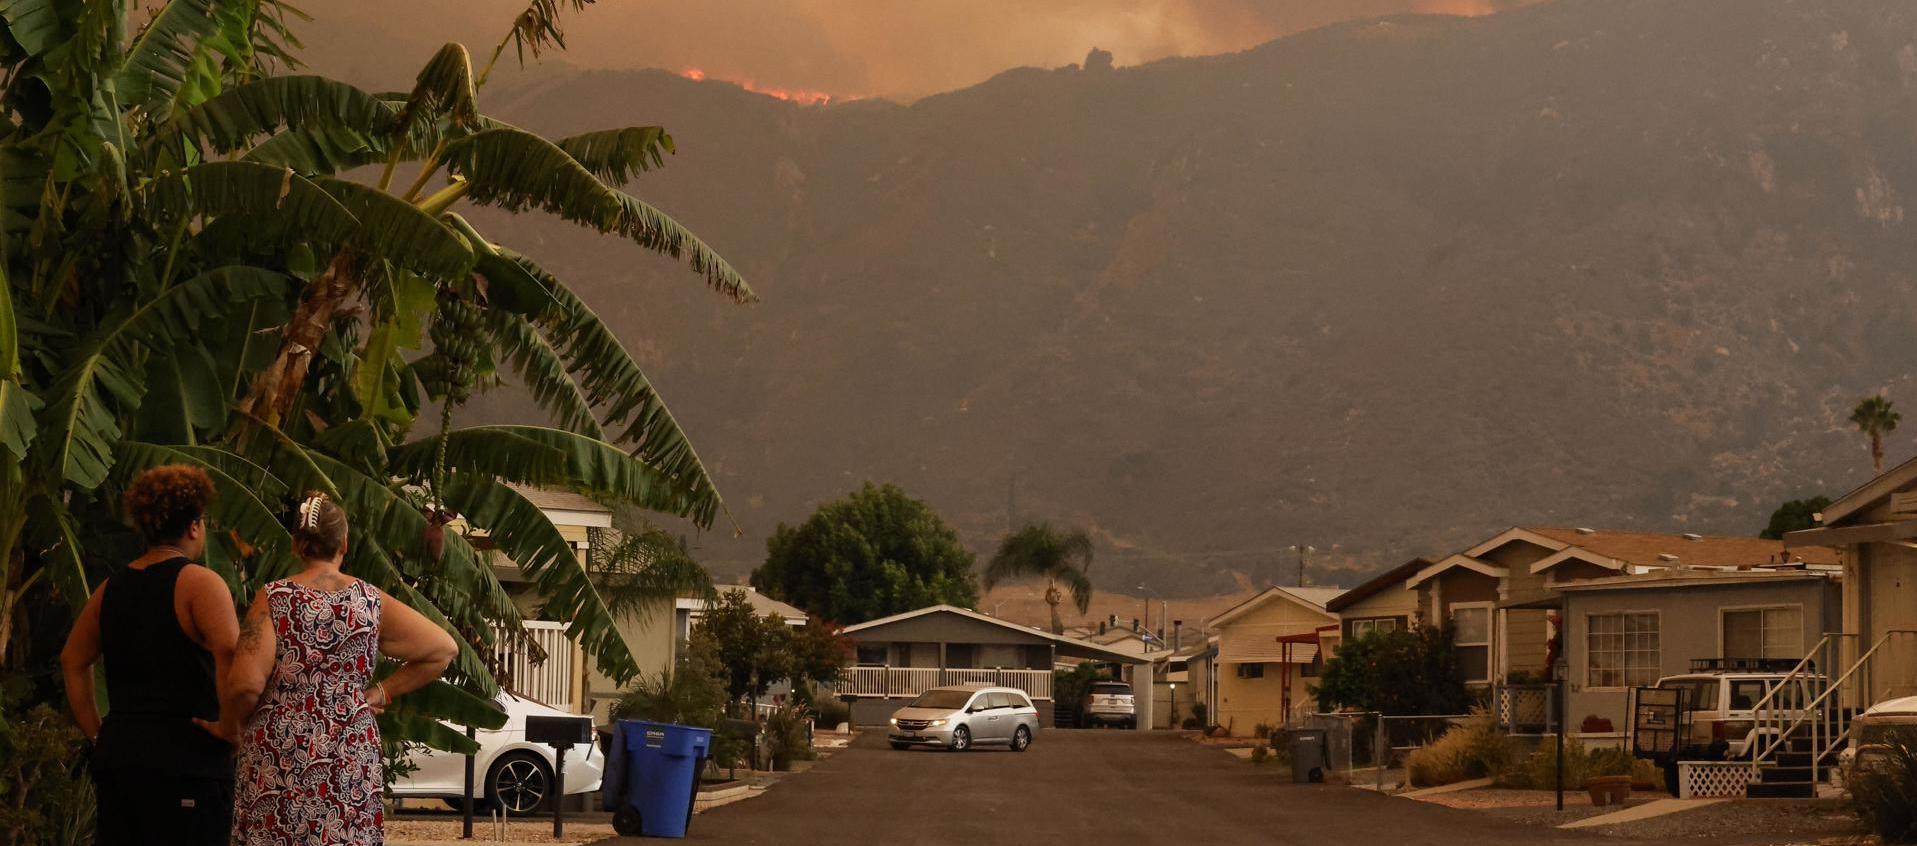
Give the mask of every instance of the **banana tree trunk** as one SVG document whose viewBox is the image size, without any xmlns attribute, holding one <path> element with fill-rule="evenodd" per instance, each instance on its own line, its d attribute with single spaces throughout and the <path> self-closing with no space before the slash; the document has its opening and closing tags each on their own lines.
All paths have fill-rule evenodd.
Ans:
<svg viewBox="0 0 1917 846">
<path fill-rule="evenodd" d="M 352 253 L 343 251 L 335 256 L 325 271 L 307 286 L 293 315 L 283 329 L 281 346 L 273 361 L 254 378 L 239 405 L 239 410 L 276 427 L 289 411 L 302 388 L 313 358 L 335 318 L 347 308 L 360 291 L 359 262 Z"/>
</svg>

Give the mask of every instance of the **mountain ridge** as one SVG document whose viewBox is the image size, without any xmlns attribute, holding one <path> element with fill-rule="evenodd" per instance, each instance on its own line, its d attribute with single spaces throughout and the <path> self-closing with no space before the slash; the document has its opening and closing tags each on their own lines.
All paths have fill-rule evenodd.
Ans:
<svg viewBox="0 0 1917 846">
<path fill-rule="evenodd" d="M 756 564 L 767 533 L 869 479 L 895 482 L 939 508 L 983 558 L 1015 513 L 1090 526 L 1102 540 L 1094 576 L 1108 588 L 1199 596 L 1294 574 L 1293 543 L 1316 545 L 1312 573 L 1347 583 L 1413 556 L 1449 551 L 1514 524 L 1754 535 L 1779 501 L 1847 488 L 1868 471 L 1862 440 L 1842 420 L 1858 394 L 1912 386 L 1914 288 L 1902 195 L 1917 184 L 1917 20 L 1887 0 L 1748 4 L 1724 0 L 1560 0 L 1481 18 L 1398 17 L 1333 25 L 1234 54 L 1111 69 L 1020 69 L 920 101 L 804 107 L 671 73 L 552 70 L 488 95 L 497 116 L 554 135 L 625 122 L 667 125 L 681 152 L 631 190 L 690 225 L 751 278 L 766 300 L 747 310 L 717 304 L 675 269 L 547 221 L 515 220 L 539 260 L 582 291 L 635 350 L 708 461 L 745 534 L 698 541 L 722 578 Z M 474 416 L 517 416 L 525 407 L 503 393 Z"/>
</svg>

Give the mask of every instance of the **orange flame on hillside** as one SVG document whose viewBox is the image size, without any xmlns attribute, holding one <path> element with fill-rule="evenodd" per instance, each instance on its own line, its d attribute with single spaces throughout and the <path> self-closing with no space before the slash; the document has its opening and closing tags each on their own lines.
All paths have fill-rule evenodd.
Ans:
<svg viewBox="0 0 1917 846">
<path fill-rule="evenodd" d="M 820 91 L 805 89 L 795 89 L 763 85 L 749 79 L 722 80 L 739 86 L 747 91 L 802 105 L 813 105 L 827 103 L 835 99 L 834 95 Z M 695 81 L 704 81 L 711 78 L 703 69 L 689 66 L 681 69 L 677 74 L 683 78 Z"/>
</svg>

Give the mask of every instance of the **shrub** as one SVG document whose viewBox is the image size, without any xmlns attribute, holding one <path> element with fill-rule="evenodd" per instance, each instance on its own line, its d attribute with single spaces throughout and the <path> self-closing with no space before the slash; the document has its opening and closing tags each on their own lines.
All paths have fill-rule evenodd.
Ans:
<svg viewBox="0 0 1917 846">
<path fill-rule="evenodd" d="M 815 756 L 811 747 L 811 729 L 804 710 L 791 704 L 786 704 L 774 710 L 768 717 L 765 724 L 765 735 L 773 769 L 777 771 L 789 771 L 794 760 L 810 760 Z"/>
<path fill-rule="evenodd" d="M 1498 775 L 1508 767 L 1515 754 L 1510 739 L 1499 732 L 1494 722 L 1488 716 L 1480 714 L 1462 721 L 1430 744 L 1412 752 L 1406 760 L 1407 776 L 1411 784 L 1418 786 L 1435 786 L 1475 778 Z"/>
<path fill-rule="evenodd" d="M 1209 726 L 1210 724 L 1207 706 L 1202 702 L 1196 702 L 1191 707 L 1191 720 L 1195 722 L 1200 726 Z"/>
<path fill-rule="evenodd" d="M 1873 749 L 1868 758 L 1861 756 L 1846 775 L 1853 810 L 1885 843 L 1917 843 L 1917 750 L 1906 740 L 1892 739 L 1880 752 Z"/>
<path fill-rule="evenodd" d="M 1463 713 L 1471 700 L 1464 684 L 1451 627 L 1420 626 L 1415 628 L 1368 634 L 1345 642 L 1324 666 L 1314 691 L 1321 711 L 1345 709 L 1400 715 Z"/>
<path fill-rule="evenodd" d="M 1257 739 L 1267 739 L 1271 735 L 1273 728 L 1269 723 L 1259 722 L 1254 726 L 1253 737 Z"/>
<path fill-rule="evenodd" d="M 43 703 L 23 713 L 6 711 L 4 701 L 0 704 L 0 792 L 0 831 L 13 843 L 81 844 L 93 841 L 95 799 L 81 748 L 81 735 L 66 715 Z"/>
<path fill-rule="evenodd" d="M 1595 714 L 1585 716 L 1580 725 L 1580 731 L 1587 734 L 1610 733 L 1615 731 L 1613 721 Z"/>
<path fill-rule="evenodd" d="M 1268 762 L 1271 757 L 1271 748 L 1263 743 L 1253 747 L 1250 758 L 1251 763 L 1255 765 L 1262 765 Z"/>
<path fill-rule="evenodd" d="M 1624 749 L 1610 748 L 1588 749 L 1576 739 L 1567 737 L 1565 744 L 1564 785 L 1569 789 L 1581 789 L 1589 778 L 1600 776 L 1631 775 L 1637 781 L 1640 761 Z M 1497 775 L 1498 786 L 1524 789 L 1553 789 L 1557 784 L 1557 753 L 1555 741 L 1548 740 L 1528 758 Z M 1661 781 L 1661 775 L 1652 774 L 1650 781 Z"/>
<path fill-rule="evenodd" d="M 826 698 L 815 698 L 813 707 L 816 715 L 816 723 L 819 728 L 825 730 L 836 730 L 839 725 L 849 723 L 851 719 L 851 711 L 849 705 L 836 699 Z"/>
</svg>

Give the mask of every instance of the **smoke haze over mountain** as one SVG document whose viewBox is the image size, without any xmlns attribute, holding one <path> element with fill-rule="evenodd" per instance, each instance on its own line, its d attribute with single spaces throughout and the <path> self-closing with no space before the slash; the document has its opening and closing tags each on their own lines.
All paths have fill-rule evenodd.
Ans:
<svg viewBox="0 0 1917 846">
<path fill-rule="evenodd" d="M 569 48 L 560 61 L 592 69 L 697 68 L 708 76 L 784 90 L 818 92 L 838 98 L 875 97 L 906 100 L 970 85 L 1015 66 L 1053 67 L 1079 61 L 1093 45 L 1112 51 L 1121 66 L 1169 57 L 1218 54 L 1243 50 L 1281 36 L 1343 20 L 1411 12 L 1478 15 L 1521 4 L 1523 0 L 959 0 L 702 0 L 692 3 L 645 0 L 601 0 L 596 6 L 566 16 Z M 415 68 L 422 54 L 448 39 L 465 42 L 481 62 L 526 0 L 415 0 L 403 3 L 341 0 L 313 10 L 318 20 L 305 29 L 315 50 L 311 63 L 325 71 L 385 76 Z M 382 33 L 391 44 L 368 42 L 367 32 Z"/>
</svg>

